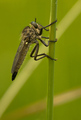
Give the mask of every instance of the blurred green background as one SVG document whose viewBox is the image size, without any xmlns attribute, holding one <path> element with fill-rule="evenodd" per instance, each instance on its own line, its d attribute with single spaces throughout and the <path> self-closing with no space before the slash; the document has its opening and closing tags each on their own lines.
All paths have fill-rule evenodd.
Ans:
<svg viewBox="0 0 81 120">
<path fill-rule="evenodd" d="M 43 25 L 44 26 L 48 24 L 49 24 L 50 8 L 50 0 L 11 0 L 0 0 L 0 97 L 1 99 L 11 84 L 14 84 L 11 80 L 11 69 L 14 57 L 20 42 L 20 36 L 22 31 L 24 27 L 29 25 L 30 22 L 35 20 L 35 18 L 37 18 L 37 22 Z M 55 95 L 81 87 L 81 14 L 79 14 L 69 27 L 64 33 L 61 37 L 56 44 L 55 57 L 59 59 L 58 60 L 55 64 L 55 74 L 54 89 L 54 93 Z M 45 58 L 40 64 L 29 78 L 28 80 L 24 85 L 16 96 L 11 103 L 5 112 L 2 118 L 7 114 L 18 109 L 43 99 L 46 98 L 47 94 L 47 87 L 48 67 L 48 60 Z M 72 101 L 66 104 L 60 105 L 55 107 L 54 110 L 54 114 L 55 120 L 81 120 L 81 110 L 80 112 L 81 106 L 81 96 L 80 98 Z M 63 1 L 58 0 L 58 6 L 57 17 L 58 21 L 57 26 L 59 23 L 67 13 L 78 0 L 70 0 L 72 1 L 65 0 L 61 0 Z M 19 119 L 20 120 L 45 120 L 46 118 L 46 110 L 41 111 L 41 112 L 33 114 L 34 115 L 25 116 Z M 21 68 L 20 72 L 25 65 L 28 60 L 33 58 L 28 57 L 32 49 L 32 47 L 31 47 L 27 55 L 26 59 Z M 44 36 L 48 36 L 48 32 L 47 34 L 45 31 Z"/>
</svg>

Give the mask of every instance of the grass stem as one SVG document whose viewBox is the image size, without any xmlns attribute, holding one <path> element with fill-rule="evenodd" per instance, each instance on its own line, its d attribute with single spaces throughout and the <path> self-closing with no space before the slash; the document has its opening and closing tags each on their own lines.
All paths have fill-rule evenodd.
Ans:
<svg viewBox="0 0 81 120">
<path fill-rule="evenodd" d="M 54 88 L 54 61 L 50 59 L 49 58 L 49 63 L 48 78 L 48 83 L 47 98 L 47 120 L 54 120 L 53 117 L 53 102 Z M 51 23 L 57 19 L 57 0 L 51 0 L 51 4 L 50 15 L 50 23 Z M 51 40 L 55 41 L 56 39 L 56 23 L 52 24 L 54 25 L 51 25 L 49 29 L 50 29 L 49 32 L 49 40 Z M 55 42 L 49 42 L 49 56 L 52 58 L 56 57 L 55 56 Z"/>
</svg>

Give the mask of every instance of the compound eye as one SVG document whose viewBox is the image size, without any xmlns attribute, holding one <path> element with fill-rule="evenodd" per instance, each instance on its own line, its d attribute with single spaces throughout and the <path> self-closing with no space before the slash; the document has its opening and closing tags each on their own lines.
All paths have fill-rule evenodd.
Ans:
<svg viewBox="0 0 81 120">
<path fill-rule="evenodd" d="M 36 22 L 31 22 L 32 25 L 36 28 L 38 28 L 38 26 Z"/>
</svg>

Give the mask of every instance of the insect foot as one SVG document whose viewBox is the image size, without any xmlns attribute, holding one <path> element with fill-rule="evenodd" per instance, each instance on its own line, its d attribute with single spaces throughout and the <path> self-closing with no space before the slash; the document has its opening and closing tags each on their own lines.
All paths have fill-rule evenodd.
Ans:
<svg viewBox="0 0 81 120">
<path fill-rule="evenodd" d="M 53 43 L 57 42 L 57 39 L 53 40 L 49 40 L 48 42 L 55 42 Z"/>
<path fill-rule="evenodd" d="M 52 60 L 57 61 L 57 59 L 52 58 L 46 54 L 45 55 L 46 57 Z"/>
</svg>

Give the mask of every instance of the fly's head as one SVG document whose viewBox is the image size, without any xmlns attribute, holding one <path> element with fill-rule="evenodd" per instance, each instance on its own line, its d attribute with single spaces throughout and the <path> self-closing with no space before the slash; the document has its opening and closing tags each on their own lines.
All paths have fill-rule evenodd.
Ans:
<svg viewBox="0 0 81 120">
<path fill-rule="evenodd" d="M 33 28 L 34 29 L 37 35 L 41 35 L 40 34 L 42 27 L 37 23 L 33 21 L 33 22 L 30 23 L 32 29 Z"/>
</svg>

